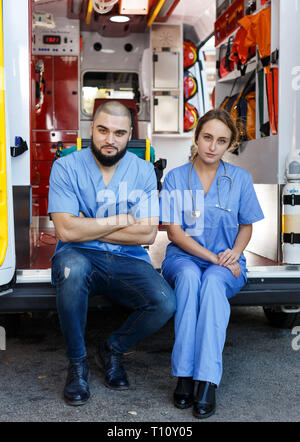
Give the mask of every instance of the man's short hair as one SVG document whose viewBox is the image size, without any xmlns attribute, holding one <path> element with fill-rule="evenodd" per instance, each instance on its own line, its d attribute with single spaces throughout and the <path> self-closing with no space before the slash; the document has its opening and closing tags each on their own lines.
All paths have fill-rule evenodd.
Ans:
<svg viewBox="0 0 300 442">
<path fill-rule="evenodd" d="M 117 116 L 123 116 L 128 118 L 129 120 L 130 126 L 132 126 L 132 119 L 131 114 L 128 108 L 122 103 L 118 101 L 114 100 L 110 100 L 101 104 L 96 110 L 96 111 L 93 119 L 94 123 L 101 111 L 102 112 L 103 112 L 110 115 Z"/>
</svg>

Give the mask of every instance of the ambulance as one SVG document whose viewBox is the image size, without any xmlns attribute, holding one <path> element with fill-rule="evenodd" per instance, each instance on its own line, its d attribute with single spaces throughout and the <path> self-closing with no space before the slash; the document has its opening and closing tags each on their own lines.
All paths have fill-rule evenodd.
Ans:
<svg viewBox="0 0 300 442">
<path fill-rule="evenodd" d="M 47 200 L 51 167 L 57 157 L 85 148 L 89 142 L 89 129 L 96 107 L 105 100 L 118 99 L 128 106 L 132 114 L 134 133 L 130 149 L 141 148 L 145 160 L 154 162 L 159 188 L 167 171 L 188 161 L 193 147 L 193 131 L 198 117 L 213 107 L 224 106 L 236 117 L 243 136 L 237 150 L 226 155 L 226 161 L 244 168 L 251 173 L 265 218 L 254 226 L 253 236 L 246 250 L 248 282 L 238 295 L 230 301 L 232 306 L 261 306 L 271 325 L 290 328 L 300 322 L 300 53 L 299 46 L 300 0 L 0 0 L 0 315 L 27 312 L 46 312 L 55 310 L 55 290 L 51 283 L 51 260 L 57 241 L 54 226 L 47 213 Z M 166 232 L 161 225 L 154 244 L 148 247 L 153 264 L 159 271 L 168 241 Z M 90 301 L 90 308 L 101 308 L 107 303 L 100 294 Z"/>
</svg>

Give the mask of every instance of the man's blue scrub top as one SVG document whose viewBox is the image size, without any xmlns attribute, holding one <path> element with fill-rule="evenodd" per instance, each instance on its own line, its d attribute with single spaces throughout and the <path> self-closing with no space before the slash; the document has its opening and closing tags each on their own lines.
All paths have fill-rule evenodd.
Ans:
<svg viewBox="0 0 300 442">
<path fill-rule="evenodd" d="M 206 196 L 195 168 L 192 169 L 190 178 L 191 190 L 189 184 L 189 174 L 191 163 L 173 169 L 165 177 L 160 197 L 160 221 L 168 223 L 173 223 L 181 225 L 183 230 L 204 247 L 217 254 L 233 247 L 238 233 L 239 225 L 251 224 L 264 218 L 262 211 L 255 192 L 251 176 L 247 171 L 239 167 L 226 163 L 227 173 L 232 179 L 232 188 L 230 193 L 230 183 L 228 179 L 222 176 L 218 187 L 218 178 L 224 174 L 224 166 L 221 161 L 213 182 Z M 172 242 L 167 246 L 166 258 L 173 255 L 186 255 L 188 254 Z M 196 209 L 200 211 L 200 216 L 196 219 L 191 216 L 193 207 L 190 189 L 193 193 Z M 246 268 L 246 261 L 243 254 L 238 261 L 244 274 Z M 220 195 L 220 202 L 222 207 L 231 208 L 229 212 L 216 207 L 219 202 L 218 191 Z M 203 266 L 207 267 L 208 262 L 199 258 L 203 262 Z"/>
<path fill-rule="evenodd" d="M 48 213 L 57 212 L 69 213 L 78 216 L 81 211 L 86 217 L 97 218 L 107 217 L 124 213 L 131 213 L 136 218 L 145 218 L 159 216 L 159 208 L 156 176 L 154 170 L 153 164 L 139 158 L 128 150 L 121 160 L 107 188 L 103 181 L 101 172 L 89 147 L 54 161 L 50 177 Z M 65 243 L 58 241 L 55 254 L 71 246 L 110 252 L 118 255 L 139 258 L 151 263 L 148 253 L 141 245 L 116 245 L 94 240 L 87 242 L 69 242 Z"/>
</svg>

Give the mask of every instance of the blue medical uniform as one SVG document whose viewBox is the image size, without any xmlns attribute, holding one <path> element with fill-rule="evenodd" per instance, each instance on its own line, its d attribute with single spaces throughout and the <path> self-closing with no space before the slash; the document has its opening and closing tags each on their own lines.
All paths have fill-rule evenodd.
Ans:
<svg viewBox="0 0 300 442">
<path fill-rule="evenodd" d="M 177 310 L 175 316 L 175 342 L 172 354 L 172 375 L 180 377 L 192 377 L 196 380 L 208 381 L 219 385 L 222 374 L 222 355 L 230 313 L 229 298 L 237 294 L 246 282 L 246 261 L 243 254 L 239 260 L 241 275 L 236 279 L 230 270 L 189 254 L 172 242 L 167 247 L 165 259 L 162 266 L 162 274 L 174 289 L 177 303 Z M 224 176 L 224 165 L 220 162 L 216 175 L 206 196 L 197 173 L 193 167 L 189 178 L 191 162 L 170 171 L 165 177 L 160 200 L 160 217 L 162 222 L 180 224 L 185 232 L 204 247 L 217 254 L 229 248 L 233 248 L 240 225 L 247 225 L 263 219 L 263 214 L 256 195 L 250 174 L 242 168 L 226 163 L 227 173 L 232 179 L 232 187 L 230 192 L 230 180 Z M 196 219 L 191 216 L 193 207 L 191 192 L 193 192 L 196 209 L 200 211 L 200 216 Z M 227 212 L 215 206 L 218 204 L 231 210 Z"/>
<path fill-rule="evenodd" d="M 147 252 L 141 245 L 117 245 L 95 240 L 95 241 L 58 243 L 55 255 L 52 259 L 52 282 L 56 289 L 56 301 L 59 318 L 70 361 L 78 363 L 86 358 L 85 330 L 88 306 L 88 297 L 100 292 L 104 294 L 112 301 L 127 307 L 132 311 L 124 324 L 107 338 L 108 345 L 119 353 L 123 353 L 162 327 L 175 311 L 175 295 L 163 277 L 153 267 Z M 51 172 L 50 181 L 48 213 L 62 212 L 79 216 L 79 212 L 83 212 L 86 217 L 101 218 L 129 212 L 137 219 L 159 216 L 157 183 L 153 165 L 139 158 L 128 150 L 120 161 L 107 188 L 104 184 L 101 171 L 90 149 L 84 149 L 55 161 Z"/>
<path fill-rule="evenodd" d="M 156 176 L 152 164 L 139 158 L 128 150 L 121 160 L 107 188 L 102 178 L 102 174 L 89 147 L 54 161 L 50 178 L 48 213 L 55 212 L 63 212 L 78 216 L 81 211 L 86 217 L 97 218 L 106 217 L 130 212 L 136 218 L 158 217 L 159 213 Z M 58 241 L 56 253 L 71 247 L 77 247 L 109 252 L 118 255 L 142 259 L 151 262 L 147 252 L 141 245 L 117 245 L 95 240 L 86 242 L 66 243 Z"/>
</svg>

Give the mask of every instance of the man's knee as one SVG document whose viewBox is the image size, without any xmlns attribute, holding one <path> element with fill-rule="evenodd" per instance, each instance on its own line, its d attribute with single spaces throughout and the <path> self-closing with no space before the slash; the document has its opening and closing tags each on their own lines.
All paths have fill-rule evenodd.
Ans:
<svg viewBox="0 0 300 442">
<path fill-rule="evenodd" d="M 165 316 L 166 320 L 171 318 L 175 312 L 176 308 L 176 298 L 174 293 L 171 287 L 166 283 L 163 283 L 160 291 L 158 291 L 155 297 L 154 303 L 157 310 L 161 315 Z"/>
<path fill-rule="evenodd" d="M 63 283 L 64 284 L 69 283 L 73 285 L 74 289 L 91 274 L 91 264 L 88 258 L 79 252 L 75 250 L 70 248 L 57 254 L 54 259 L 52 265 L 52 283 L 56 286 Z"/>
</svg>

